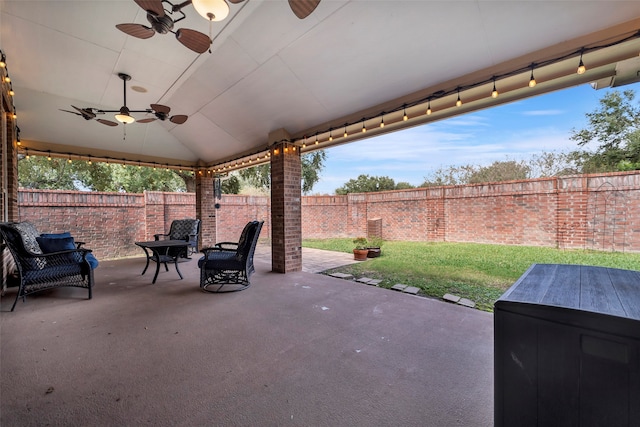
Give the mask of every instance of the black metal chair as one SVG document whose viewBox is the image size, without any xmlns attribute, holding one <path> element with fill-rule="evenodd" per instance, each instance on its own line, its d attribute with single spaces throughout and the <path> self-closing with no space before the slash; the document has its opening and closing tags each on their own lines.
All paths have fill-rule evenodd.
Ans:
<svg viewBox="0 0 640 427">
<path fill-rule="evenodd" d="M 200 219 L 181 219 L 172 221 L 170 228 L 169 233 L 165 234 L 155 234 L 154 238 L 156 241 L 161 239 L 166 240 L 166 239 L 173 240 L 181 240 L 188 241 L 189 243 L 188 253 L 183 256 L 187 258 L 193 253 L 198 251 L 198 238 L 200 231 Z"/>
<path fill-rule="evenodd" d="M 27 223 L 1 223 L 0 228 L 0 233 L 15 262 L 17 279 L 19 288 L 11 310 L 13 312 L 20 296 L 24 300 L 27 295 L 48 289 L 59 287 L 72 287 L 87 288 L 89 300 L 92 296 L 93 276 L 93 269 L 87 258 L 91 250 L 79 248 L 72 242 L 72 238 L 65 239 L 69 246 L 63 249 L 56 249 L 44 254 L 37 242 L 37 238 L 32 235 L 35 228 Z"/>
<path fill-rule="evenodd" d="M 254 254 L 260 232 L 264 221 L 251 221 L 244 228 L 238 242 L 221 242 L 210 248 L 204 248 L 200 251 L 205 254 L 197 263 L 201 271 L 200 278 L 200 287 L 207 292 L 230 292 L 243 290 L 250 286 L 250 277 L 255 271 L 253 262 Z"/>
</svg>

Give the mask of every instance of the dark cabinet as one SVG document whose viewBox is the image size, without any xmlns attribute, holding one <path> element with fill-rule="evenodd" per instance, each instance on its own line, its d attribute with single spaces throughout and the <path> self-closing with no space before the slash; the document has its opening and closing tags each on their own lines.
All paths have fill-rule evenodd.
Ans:
<svg viewBox="0 0 640 427">
<path fill-rule="evenodd" d="M 494 305 L 495 339 L 495 426 L 519 427 L 536 426 L 626 426 L 640 426 L 640 272 L 636 271 L 587 266 L 546 264 L 534 264 Z"/>
</svg>

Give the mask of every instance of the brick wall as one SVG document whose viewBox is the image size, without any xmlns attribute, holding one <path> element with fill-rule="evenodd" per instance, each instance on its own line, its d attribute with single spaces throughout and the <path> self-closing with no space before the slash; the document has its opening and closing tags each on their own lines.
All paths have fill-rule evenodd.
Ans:
<svg viewBox="0 0 640 427">
<path fill-rule="evenodd" d="M 640 172 L 630 172 L 446 187 L 440 187 L 338 196 L 309 196 L 301 198 L 302 237 L 309 238 L 349 237 L 366 235 L 368 219 L 380 218 L 382 223 L 382 238 L 390 240 L 431 241 L 453 241 L 640 252 Z M 142 255 L 133 242 L 153 239 L 153 234 L 167 232 L 172 219 L 195 217 L 195 194 L 148 192 L 144 194 L 72 192 L 67 191 L 21 190 L 18 195 L 19 221 L 31 220 L 43 232 L 71 231 L 76 238 L 87 242 L 100 259 Z M 265 220 L 261 235 L 262 239 L 271 237 L 271 205 L 269 197 L 224 195 L 220 201 L 221 208 L 216 211 L 216 241 L 236 241 L 245 223 L 252 219 Z"/>
</svg>

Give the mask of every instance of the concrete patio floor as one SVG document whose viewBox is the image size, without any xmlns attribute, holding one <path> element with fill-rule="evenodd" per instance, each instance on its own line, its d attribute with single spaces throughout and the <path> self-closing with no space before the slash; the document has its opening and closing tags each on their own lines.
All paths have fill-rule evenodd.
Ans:
<svg viewBox="0 0 640 427">
<path fill-rule="evenodd" d="M 169 273 L 162 270 L 152 286 L 152 271 L 141 277 L 144 257 L 102 262 L 95 273 L 94 299 L 86 300 L 85 290 L 68 288 L 42 293 L 19 302 L 14 312 L 9 312 L 16 291 L 11 289 L 0 301 L 2 326 L 0 333 L 0 426 L 53 425 L 300 426 L 493 426 L 493 315 L 481 311 L 303 271 L 284 275 L 270 272 L 269 256 L 259 249 L 251 287 L 241 292 L 226 294 L 205 294 L 198 288 L 199 274 L 195 259 L 179 264 L 184 277 L 181 281 L 171 265 Z"/>
</svg>

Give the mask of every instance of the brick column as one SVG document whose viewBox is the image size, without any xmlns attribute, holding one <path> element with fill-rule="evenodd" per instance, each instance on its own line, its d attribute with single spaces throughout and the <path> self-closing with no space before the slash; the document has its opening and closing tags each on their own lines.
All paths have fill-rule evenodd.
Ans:
<svg viewBox="0 0 640 427">
<path fill-rule="evenodd" d="M 271 206 L 272 228 L 272 271 L 284 273 L 302 270 L 301 241 L 301 161 L 299 148 L 287 142 L 276 142 L 271 149 Z"/>
<path fill-rule="evenodd" d="M 210 247 L 216 243 L 217 227 L 215 204 L 216 202 L 214 192 L 214 179 L 210 174 L 196 172 L 196 218 L 201 219 L 201 229 L 199 237 L 199 248 Z"/>
<path fill-rule="evenodd" d="M 18 202 L 17 148 L 17 140 L 16 121 L 13 117 L 13 110 L 12 97 L 9 95 L 10 85 L 4 82 L 4 77 L 7 75 L 6 68 L 0 68 L 0 111 L 1 126 L 0 131 L 0 153 L 2 194 L 0 194 L 0 213 L 1 221 L 19 221 Z"/>
</svg>

